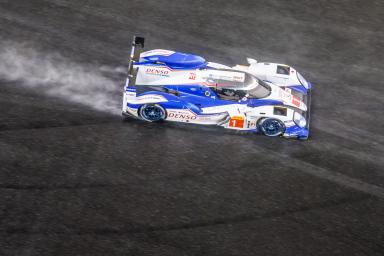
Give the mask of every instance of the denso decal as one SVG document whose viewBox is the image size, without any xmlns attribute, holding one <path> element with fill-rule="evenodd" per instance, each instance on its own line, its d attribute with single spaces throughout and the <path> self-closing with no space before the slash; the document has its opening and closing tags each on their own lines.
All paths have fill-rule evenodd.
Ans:
<svg viewBox="0 0 384 256">
<path fill-rule="evenodd" d="M 197 116 L 191 113 L 187 112 L 172 112 L 168 113 L 168 118 L 172 119 L 189 120 L 196 120 L 197 118 Z"/>
<path fill-rule="evenodd" d="M 169 71 L 168 69 L 160 68 L 156 68 L 148 67 L 150 68 L 146 68 L 145 73 L 151 75 L 165 76 L 168 77 L 169 75 Z"/>
</svg>

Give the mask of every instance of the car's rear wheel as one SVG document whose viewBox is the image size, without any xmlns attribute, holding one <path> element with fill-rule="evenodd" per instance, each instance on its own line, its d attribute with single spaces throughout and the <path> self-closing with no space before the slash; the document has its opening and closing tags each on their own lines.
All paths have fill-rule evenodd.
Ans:
<svg viewBox="0 0 384 256">
<path fill-rule="evenodd" d="M 273 118 L 264 118 L 259 121 L 258 126 L 262 133 L 267 136 L 273 136 L 271 137 L 278 136 L 284 133 L 285 129 L 285 126 L 283 122 L 277 119 Z"/>
<path fill-rule="evenodd" d="M 163 121 L 166 117 L 166 111 L 164 108 L 157 104 L 144 104 L 139 110 L 139 114 L 142 119 L 149 122 L 156 122 Z"/>
</svg>

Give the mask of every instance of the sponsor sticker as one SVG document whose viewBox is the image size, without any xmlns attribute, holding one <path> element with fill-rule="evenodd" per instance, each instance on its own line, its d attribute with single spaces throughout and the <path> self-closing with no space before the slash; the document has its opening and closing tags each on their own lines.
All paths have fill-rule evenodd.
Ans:
<svg viewBox="0 0 384 256">
<path fill-rule="evenodd" d="M 245 74 L 240 72 L 223 71 L 211 70 L 207 77 L 204 78 L 209 79 L 214 79 L 230 81 L 239 82 L 244 82 L 245 78 Z"/>
<path fill-rule="evenodd" d="M 247 120 L 248 120 L 247 124 L 247 128 L 255 129 L 257 125 L 257 117 L 253 116 L 248 116 Z"/>
<path fill-rule="evenodd" d="M 279 94 L 283 99 L 285 101 L 290 102 L 292 99 L 292 95 L 289 93 L 283 90 L 281 90 L 280 89 Z"/>
<path fill-rule="evenodd" d="M 229 122 L 229 126 L 231 127 L 238 128 L 243 128 L 244 126 L 244 117 L 240 116 L 235 116 L 231 117 L 231 118 Z"/>
<path fill-rule="evenodd" d="M 233 76 L 233 80 L 237 82 L 243 82 L 244 80 L 244 76 L 242 73 L 239 77 L 239 75 L 235 75 Z"/>
<path fill-rule="evenodd" d="M 144 96 L 134 97 L 136 98 L 127 99 L 127 102 L 133 104 L 137 104 L 152 103 L 161 102 L 165 102 L 168 100 L 163 97 L 164 96 L 156 95 L 142 95 Z"/>
<path fill-rule="evenodd" d="M 247 127 L 252 129 L 256 128 L 256 121 L 248 121 L 247 124 L 248 122 L 248 126 Z"/>
<path fill-rule="evenodd" d="M 292 104 L 296 106 L 296 107 L 300 107 L 300 99 L 298 97 L 294 96 L 292 98 Z"/>
<path fill-rule="evenodd" d="M 191 72 L 189 75 L 189 79 L 191 80 L 195 80 L 196 78 L 196 73 Z"/>
<path fill-rule="evenodd" d="M 126 91 L 125 95 L 128 97 L 136 97 L 136 92 L 130 92 Z"/>
<path fill-rule="evenodd" d="M 153 75 L 169 77 L 169 75 L 170 71 L 168 69 L 164 68 L 148 67 L 145 69 L 145 73 L 149 75 Z"/>
<path fill-rule="evenodd" d="M 169 111 L 167 118 L 168 119 L 178 120 L 181 121 L 185 121 L 187 122 L 191 120 L 195 120 L 197 119 L 197 115 L 190 111 Z"/>
</svg>

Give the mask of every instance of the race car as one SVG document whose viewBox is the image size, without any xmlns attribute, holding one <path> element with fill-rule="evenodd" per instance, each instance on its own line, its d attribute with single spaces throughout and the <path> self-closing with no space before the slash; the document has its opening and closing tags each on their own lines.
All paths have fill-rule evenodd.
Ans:
<svg viewBox="0 0 384 256">
<path fill-rule="evenodd" d="M 279 136 L 288 138 L 307 139 L 309 134 L 311 83 L 293 68 L 287 65 L 272 63 L 260 63 L 248 57 L 248 65 L 237 65 L 232 67 L 212 62 L 208 62 L 201 56 L 168 50 L 159 49 L 142 52 L 144 45 L 144 38 L 135 36 L 133 40 L 128 69 L 128 76 L 124 87 L 122 113 L 123 117 L 137 118 L 149 122 L 158 122 L 167 121 L 220 126 L 225 128 L 252 132 L 274 137 Z"/>
</svg>

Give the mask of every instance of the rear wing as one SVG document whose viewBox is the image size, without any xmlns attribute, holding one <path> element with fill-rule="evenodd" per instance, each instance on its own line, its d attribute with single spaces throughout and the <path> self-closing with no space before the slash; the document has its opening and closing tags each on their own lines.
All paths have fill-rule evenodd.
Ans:
<svg viewBox="0 0 384 256">
<path fill-rule="evenodd" d="M 128 69 L 127 84 L 129 86 L 134 86 L 136 82 L 137 73 L 138 69 L 133 67 L 136 62 L 139 62 L 141 52 L 144 47 L 144 41 L 145 41 L 144 37 L 134 36 L 133 38 L 131 51 L 129 59 Z"/>
<path fill-rule="evenodd" d="M 157 90 L 158 91 L 166 91 L 163 87 L 163 85 L 150 85 L 152 86 L 142 85 L 138 86 L 136 84 L 136 80 L 139 68 L 140 67 L 134 67 L 134 65 L 140 61 L 140 55 L 144 47 L 144 43 L 145 39 L 144 37 L 134 36 L 133 38 L 131 51 L 129 59 L 128 70 L 128 74 L 126 83 L 125 87 L 132 86 L 137 86 L 136 91 L 137 96 L 138 95 L 145 92 Z"/>
</svg>

